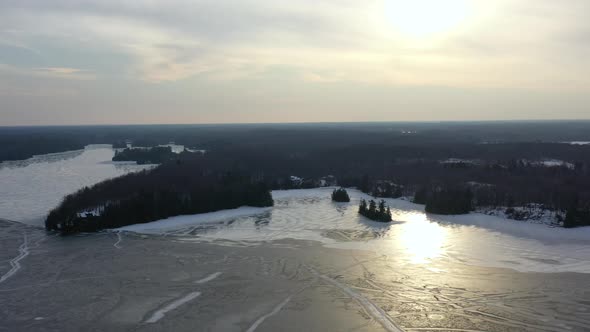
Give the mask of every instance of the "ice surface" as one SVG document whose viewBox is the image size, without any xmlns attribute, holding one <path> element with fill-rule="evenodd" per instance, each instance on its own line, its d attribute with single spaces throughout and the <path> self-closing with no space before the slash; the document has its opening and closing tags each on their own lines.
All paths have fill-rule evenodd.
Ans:
<svg viewBox="0 0 590 332">
<path fill-rule="evenodd" d="M 352 203 L 335 203 L 330 200 L 331 188 L 305 190 L 274 191 L 275 207 L 268 209 L 242 208 L 235 210 L 221 211 L 202 215 L 177 217 L 152 223 L 129 226 L 123 229 L 140 233 L 165 234 L 182 241 L 208 241 L 221 239 L 244 242 L 255 242 L 287 239 L 316 240 L 332 248 L 369 250 L 397 256 L 411 264 L 429 264 L 437 260 L 443 259 L 475 265 L 511 268 L 521 271 L 550 272 L 572 271 L 590 273 L 590 228 L 566 229 L 522 222 L 476 213 L 459 216 L 444 216 L 425 214 L 424 207 L 404 200 L 386 199 L 391 208 L 395 222 L 388 224 L 373 222 L 358 215 L 357 208 L 360 198 L 371 198 L 355 190 L 349 190 Z"/>
<path fill-rule="evenodd" d="M 65 195 L 72 193 L 86 186 L 92 185 L 107 179 L 115 177 L 131 172 L 152 167 L 133 163 L 120 163 L 111 161 L 115 151 L 108 145 L 92 145 L 83 150 L 38 156 L 24 161 L 13 161 L 0 164 L 0 218 L 18 221 L 34 225 L 42 225 L 48 212 L 59 204 Z"/>
<path fill-rule="evenodd" d="M 155 312 L 149 319 L 144 322 L 146 323 L 155 323 L 162 319 L 168 312 L 172 311 L 185 304 L 195 299 L 201 295 L 201 292 L 191 292 L 183 297 L 174 301 L 168 305 L 161 309 Z"/>
<path fill-rule="evenodd" d="M 131 225 L 116 229 L 116 231 L 126 231 L 158 234 L 164 231 L 169 231 L 177 229 L 185 229 L 191 226 L 198 225 L 210 222 L 215 222 L 225 220 L 231 220 L 240 217 L 259 214 L 269 210 L 269 208 L 241 207 L 236 209 L 224 210 L 213 212 L 194 215 L 186 215 L 173 217 L 149 223 Z"/>
<path fill-rule="evenodd" d="M 513 268 L 520 271 L 557 272 L 569 271 L 590 273 L 590 227 L 573 229 L 553 228 L 546 225 L 522 222 L 476 213 L 459 216 L 442 216 L 426 214 L 423 206 L 414 204 L 406 200 L 386 199 L 392 210 L 394 222 L 389 224 L 373 222 L 362 217 L 357 212 L 359 200 L 371 198 L 355 190 L 348 190 L 352 201 L 348 203 L 333 203 L 330 198 L 333 188 L 303 190 L 273 191 L 275 206 L 271 208 L 242 207 L 238 209 L 191 216 L 179 216 L 151 223 L 128 226 L 120 230 L 172 236 L 178 241 L 204 241 L 227 240 L 245 243 L 291 239 L 318 241 L 327 247 L 369 250 L 397 257 L 409 264 L 432 264 L 441 259 L 476 265 Z M 45 215 L 66 195 L 86 186 L 145 167 L 130 163 L 114 163 L 110 161 L 114 153 L 111 147 L 93 146 L 84 150 L 35 157 L 26 161 L 3 163 L 0 167 L 0 217 L 41 226 Z"/>
</svg>

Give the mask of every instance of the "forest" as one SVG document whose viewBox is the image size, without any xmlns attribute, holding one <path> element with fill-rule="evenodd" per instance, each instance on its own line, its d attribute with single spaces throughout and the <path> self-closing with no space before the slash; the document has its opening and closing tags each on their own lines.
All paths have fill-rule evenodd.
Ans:
<svg viewBox="0 0 590 332">
<path fill-rule="evenodd" d="M 134 161 L 141 165 L 146 164 L 161 164 L 173 160 L 177 159 L 178 154 L 172 152 L 172 148 L 168 146 L 157 146 L 143 149 L 141 148 L 126 148 L 122 150 L 116 152 L 112 159 L 114 161 Z M 191 153 L 185 151 L 184 153 Z"/>
<path fill-rule="evenodd" d="M 506 208 L 536 204 L 545 209 L 557 211 L 572 211 L 566 225 L 578 226 L 590 224 L 590 143 L 590 121 L 539 121 L 534 122 L 379 123 L 315 124 L 199 125 L 58 127 L 0 127 L 0 160 L 21 159 L 37 154 L 82 148 L 85 144 L 110 143 L 122 148 L 129 141 L 135 146 L 153 147 L 173 141 L 192 149 L 205 149 L 208 153 L 198 158 L 190 154 L 172 154 L 167 150 L 152 149 L 150 153 L 124 150 L 115 159 L 128 159 L 142 163 L 153 162 L 165 164 L 192 163 L 195 158 L 207 163 L 210 171 L 216 173 L 230 172 L 253 178 L 272 189 L 311 188 L 320 185 L 320 179 L 330 176 L 337 180 L 337 186 L 356 187 L 375 197 L 411 197 L 428 205 L 428 210 L 440 213 L 461 213 L 481 207 Z M 300 184 L 289 181 L 291 176 L 302 178 Z"/>
<path fill-rule="evenodd" d="M 590 141 L 590 121 L 525 121 L 499 122 L 394 122 L 360 123 L 260 124 L 191 125 L 143 125 L 0 127 L 0 161 L 28 159 L 34 155 L 61 152 L 81 149 L 88 144 L 112 144 L 117 148 L 125 148 L 128 141 L 135 146 L 156 146 L 166 144 L 172 141 L 188 148 L 214 150 L 233 147 L 246 149 L 264 146 L 270 149 L 296 152 L 331 149 L 334 153 L 359 146 L 382 147 L 412 158 L 479 158 L 500 159 L 537 158 L 541 156 L 559 159 L 576 159 L 580 147 L 555 143 L 575 141 Z M 536 146 L 532 149 L 524 149 L 532 143 L 549 143 Z"/>
<path fill-rule="evenodd" d="M 62 203 L 48 215 L 45 224 L 47 230 L 58 231 L 64 234 L 83 232 L 93 232 L 108 228 L 115 228 L 138 223 L 144 223 L 179 215 L 188 215 L 236 208 L 242 206 L 265 207 L 274 205 L 267 185 L 246 174 L 222 171 L 212 168 L 208 162 L 200 158 L 194 158 L 190 160 L 186 159 L 181 162 L 169 162 L 153 170 L 127 175 L 100 183 L 92 187 L 83 189 L 73 194 L 66 196 Z"/>
</svg>

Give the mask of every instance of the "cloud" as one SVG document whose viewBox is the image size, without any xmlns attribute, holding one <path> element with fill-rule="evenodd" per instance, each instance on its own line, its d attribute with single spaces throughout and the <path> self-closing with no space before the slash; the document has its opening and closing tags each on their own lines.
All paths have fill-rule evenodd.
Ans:
<svg viewBox="0 0 590 332">
<path fill-rule="evenodd" d="M 8 74 L 47 78 L 53 78 L 75 80 L 93 80 L 97 78 L 94 73 L 90 71 L 76 68 L 60 67 L 48 67 L 26 68 L 4 64 L 0 64 L 0 71 Z"/>
<path fill-rule="evenodd" d="M 234 79 L 254 76 L 274 66 L 289 66 L 301 72 L 300 78 L 326 82 L 349 81 L 390 84 L 547 88 L 570 86 L 587 88 L 589 79 L 580 76 L 581 71 L 590 69 L 583 56 L 588 54 L 587 43 L 579 42 L 590 25 L 579 12 L 588 7 L 585 1 L 577 0 L 566 4 L 533 0 L 493 1 L 473 0 L 472 19 L 456 30 L 430 38 L 413 40 L 395 30 L 383 14 L 383 1 L 264 1 L 260 0 L 192 1 L 89 1 L 82 2 L 61 0 L 48 2 L 28 1 L 12 2 L 4 8 L 9 21 L 26 33 L 42 35 L 49 39 L 65 40 L 73 47 L 91 47 L 95 44 L 129 56 L 132 64 L 120 70 L 130 77 L 151 82 L 177 81 L 204 74 L 213 79 Z M 36 47 L 19 41 L 28 47 Z"/>
</svg>

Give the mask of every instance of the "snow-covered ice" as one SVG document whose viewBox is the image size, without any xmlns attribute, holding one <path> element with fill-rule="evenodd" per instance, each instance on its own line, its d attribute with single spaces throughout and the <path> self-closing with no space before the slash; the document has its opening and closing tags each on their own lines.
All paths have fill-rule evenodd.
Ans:
<svg viewBox="0 0 590 332">
<path fill-rule="evenodd" d="M 38 156 L 22 161 L 13 161 L 0 163 L 0 218 L 18 221 L 39 226 L 43 224 L 44 219 L 50 210 L 57 206 L 66 195 L 74 192 L 86 186 L 90 186 L 99 182 L 131 172 L 153 167 L 149 165 L 137 165 L 133 163 L 119 163 L 111 161 L 115 151 L 109 145 L 91 145 L 82 150 Z"/>
<path fill-rule="evenodd" d="M 179 241 L 206 241 L 227 240 L 245 244 L 288 239 L 316 241 L 327 247 L 369 250 L 393 256 L 409 264 L 433 264 L 441 259 L 474 265 L 513 268 L 520 271 L 557 272 L 568 271 L 590 273 L 590 227 L 573 229 L 554 228 L 541 224 L 534 224 L 478 213 L 459 216 L 444 216 L 425 214 L 423 206 L 399 199 L 385 199 L 392 210 L 394 222 L 389 224 L 373 222 L 362 217 L 357 212 L 359 199 L 370 197 L 356 190 L 349 190 L 352 203 L 333 203 L 330 198 L 333 188 L 304 190 L 273 191 L 275 206 L 271 208 L 242 207 L 237 209 L 190 216 L 180 216 L 150 223 L 127 226 L 118 230 L 140 233 L 168 235 Z M 135 164 L 110 162 L 114 151 L 111 147 L 95 146 L 84 150 L 36 157 L 26 161 L 3 163 L 0 170 L 0 218 L 21 221 L 35 225 L 41 225 L 46 214 L 61 201 L 65 195 L 100 181 L 144 168 Z M 117 241 L 115 247 L 119 247 L 121 241 Z"/>
<path fill-rule="evenodd" d="M 167 231 L 185 229 L 192 226 L 196 226 L 212 222 L 217 222 L 227 220 L 232 220 L 236 218 L 259 214 L 270 210 L 270 208 L 260 208 L 244 206 L 236 209 L 223 210 L 219 211 L 194 215 L 187 215 L 177 216 L 149 223 L 131 225 L 115 229 L 115 231 L 126 231 L 150 234 L 158 234 Z"/>
<path fill-rule="evenodd" d="M 458 216 L 444 216 L 425 214 L 423 206 L 399 199 L 385 199 L 392 209 L 394 222 L 390 224 L 373 222 L 358 215 L 357 208 L 360 198 L 371 198 L 355 190 L 349 190 L 352 203 L 335 203 L 330 200 L 331 188 L 304 190 L 274 191 L 275 207 L 267 209 L 243 208 L 200 215 L 176 217 L 152 223 L 135 225 L 121 229 L 140 233 L 165 234 L 181 241 L 197 241 L 228 240 L 240 242 L 256 242 L 286 239 L 313 240 L 332 248 L 369 250 L 394 255 L 411 264 L 428 264 L 443 259 L 475 265 L 510 268 L 522 271 L 547 272 L 563 272 L 568 271 L 590 273 L 590 228 L 567 229 L 523 222 L 477 213 Z"/>
</svg>

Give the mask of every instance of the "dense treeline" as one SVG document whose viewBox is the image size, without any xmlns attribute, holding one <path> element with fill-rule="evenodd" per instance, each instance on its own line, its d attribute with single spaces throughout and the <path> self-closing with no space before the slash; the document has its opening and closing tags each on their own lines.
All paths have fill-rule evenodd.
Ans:
<svg viewBox="0 0 590 332">
<path fill-rule="evenodd" d="M 395 148 L 392 152 L 400 153 L 400 157 L 441 158 L 452 156 L 460 158 L 509 159 L 542 157 L 573 160 L 581 156 L 587 161 L 590 157 L 580 155 L 579 147 L 562 144 L 530 144 L 537 142 L 590 141 L 590 121 L 543 121 L 535 122 L 396 123 L 270 124 L 228 125 L 137 125 L 115 126 L 65 126 L 43 127 L 0 127 L 0 161 L 25 159 L 34 155 L 80 149 L 89 144 L 112 144 L 122 149 L 129 141 L 135 146 L 154 146 L 166 144 L 172 141 L 190 148 L 200 148 L 210 150 L 230 147 L 255 148 L 262 146 L 285 151 L 311 151 L 310 147 L 321 149 L 337 149 L 363 145 L 368 145 Z M 483 144 L 479 143 L 508 143 L 504 144 Z"/>
<path fill-rule="evenodd" d="M 586 207 L 580 208 L 578 200 L 575 200 L 571 207 L 567 211 L 563 227 L 570 228 L 586 226 L 590 226 L 590 209 Z"/>
<path fill-rule="evenodd" d="M 112 159 L 114 161 L 135 161 L 139 164 L 161 164 L 168 161 L 173 160 L 179 157 L 176 153 L 172 152 L 172 148 L 167 146 L 161 147 L 155 146 L 157 147 L 148 148 L 144 149 L 140 148 L 126 148 L 120 151 L 117 151 Z M 182 152 L 185 153 L 191 153 L 189 152 Z"/>
<path fill-rule="evenodd" d="M 376 197 L 414 196 L 425 205 L 428 197 L 435 200 L 430 206 L 436 206 L 441 199 L 430 193 L 435 188 L 468 188 L 472 196 L 472 207 L 517 207 L 534 203 L 551 210 L 568 211 L 576 202 L 576 225 L 586 223 L 585 211 L 590 211 L 590 145 L 574 145 L 557 143 L 563 141 L 590 141 L 590 122 L 573 122 L 456 123 L 304 124 L 299 125 L 147 126 L 8 128 L 0 128 L 0 159 L 22 159 L 33 154 L 56 152 L 60 149 L 78 149 L 89 143 L 116 143 L 119 147 L 130 141 L 134 146 L 155 146 L 173 141 L 191 148 L 207 149 L 206 161 L 215 172 L 228 171 L 248 175 L 264 183 L 270 188 L 307 188 L 317 186 L 321 177 L 333 175 L 341 187 L 354 186 Z M 163 163 L 190 161 L 190 156 L 178 155 L 166 161 L 167 157 L 159 158 Z M 463 206 L 460 198 L 452 199 L 451 205 Z M 289 180 L 294 175 L 303 179 L 299 184 Z M 553 158 L 566 163 L 552 162 L 542 163 Z M 421 201 L 420 192 L 424 187 L 427 191 Z M 145 157 L 146 162 L 157 157 Z M 136 156 L 122 159 L 141 159 Z"/>
<path fill-rule="evenodd" d="M 332 200 L 336 202 L 350 202 L 350 198 L 345 188 L 337 188 L 339 189 L 334 189 L 334 191 L 332 193 Z"/>
<path fill-rule="evenodd" d="M 203 213 L 246 206 L 266 207 L 274 204 L 267 186 L 248 175 L 229 172 L 222 172 L 213 168 L 204 160 L 194 159 L 180 162 L 172 162 L 161 166 L 152 171 L 146 171 L 106 181 L 68 196 L 64 200 L 46 219 L 46 228 L 64 233 L 89 232 L 158 220 L 177 215 Z"/>
<path fill-rule="evenodd" d="M 549 167 L 541 164 L 519 162 L 513 159 L 488 161 L 472 164 L 468 163 L 446 164 L 438 160 L 423 158 L 408 158 L 396 153 L 397 149 L 380 146 L 352 146 L 334 151 L 330 150 L 313 150 L 303 153 L 266 150 L 262 151 L 236 148 L 210 151 L 212 155 L 232 155 L 240 160 L 238 164 L 255 170 L 262 175 L 272 188 L 290 188 L 289 175 L 295 175 L 305 178 L 317 178 L 331 173 L 338 179 L 338 184 L 345 187 L 356 187 L 376 197 L 385 197 L 414 196 L 422 188 L 439 188 L 469 187 L 473 196 L 473 207 L 487 206 L 492 207 L 524 206 L 529 203 L 538 203 L 550 210 L 567 210 L 572 204 L 574 198 L 578 198 L 582 209 L 590 208 L 590 162 L 576 162 L 572 160 L 563 160 L 571 164 Z M 396 184 L 385 188 L 379 184 L 386 181 Z M 580 157 L 586 157 L 585 150 L 580 150 Z M 422 199 L 421 203 L 426 205 L 426 200 Z M 379 193 L 375 188 L 383 188 Z"/>
<path fill-rule="evenodd" d="M 378 206 L 374 200 L 370 200 L 367 205 L 367 200 L 361 199 L 358 213 L 372 220 L 382 222 L 392 222 L 392 215 L 389 206 L 386 207 L 384 199 L 380 201 Z"/>
<path fill-rule="evenodd" d="M 425 210 L 427 213 L 431 213 L 447 215 L 466 214 L 470 212 L 473 209 L 472 204 L 473 195 L 469 189 L 461 188 L 439 188 L 428 193 L 427 194 L 425 205 Z"/>
</svg>

